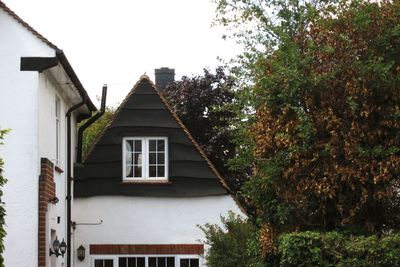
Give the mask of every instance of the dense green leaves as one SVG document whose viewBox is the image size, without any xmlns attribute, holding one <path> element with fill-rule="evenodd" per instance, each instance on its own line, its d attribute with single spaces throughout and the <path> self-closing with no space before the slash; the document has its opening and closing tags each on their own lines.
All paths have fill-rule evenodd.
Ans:
<svg viewBox="0 0 400 267">
<path fill-rule="evenodd" d="M 236 139 L 239 150 L 234 163 L 253 167 L 253 175 L 240 191 L 256 206 L 255 221 L 262 230 L 262 241 L 265 254 L 276 252 L 273 241 L 279 234 L 296 230 L 317 230 L 328 231 L 340 229 L 353 232 L 378 233 L 400 228 L 400 181 L 400 93 L 400 1 L 317 1 L 277 0 L 269 1 L 219 0 L 217 12 L 217 23 L 227 26 L 234 38 L 245 45 L 246 50 L 236 63 L 234 73 L 239 76 L 237 117 L 247 117 L 236 126 L 241 129 Z"/>
<path fill-rule="evenodd" d="M 279 237 L 279 248 L 280 266 L 286 267 L 287 266 L 316 266 L 365 267 L 400 266 L 400 234 L 394 234 L 380 238 L 376 236 L 352 236 L 337 232 L 317 233 L 319 232 L 295 232 L 297 233 L 284 234 Z"/>
<path fill-rule="evenodd" d="M 262 267 L 262 261 L 260 255 L 260 247 L 258 239 L 257 229 L 243 218 L 230 212 L 227 217 L 221 217 L 222 226 L 207 224 L 203 226 L 199 226 L 204 233 L 206 239 L 205 244 L 210 246 L 206 254 L 207 266 L 214 267 Z"/>
<path fill-rule="evenodd" d="M 105 113 L 96 121 L 85 130 L 83 134 L 82 143 L 82 151 L 83 157 L 81 158 L 85 159 L 88 154 L 94 143 L 100 135 L 111 120 L 114 114 L 115 110 L 115 108 L 111 107 L 106 107 Z M 77 126 L 79 127 L 84 124 L 86 120 L 82 122 Z"/>
</svg>

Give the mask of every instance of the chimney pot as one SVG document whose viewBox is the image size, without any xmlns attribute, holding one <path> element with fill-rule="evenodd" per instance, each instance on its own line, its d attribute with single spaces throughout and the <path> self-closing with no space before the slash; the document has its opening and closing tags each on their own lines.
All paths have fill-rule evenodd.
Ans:
<svg viewBox="0 0 400 267">
<path fill-rule="evenodd" d="M 155 78 L 156 86 L 161 89 L 165 89 L 167 85 L 174 82 L 175 70 L 167 67 L 161 67 L 163 68 L 155 69 Z"/>
</svg>

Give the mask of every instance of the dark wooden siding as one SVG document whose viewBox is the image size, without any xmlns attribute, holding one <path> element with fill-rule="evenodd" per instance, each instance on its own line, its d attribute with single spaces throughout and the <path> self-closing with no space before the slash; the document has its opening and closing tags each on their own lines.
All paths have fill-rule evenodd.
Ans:
<svg viewBox="0 0 400 267">
<path fill-rule="evenodd" d="M 162 197 L 189 197 L 226 194 L 226 191 L 207 163 L 173 117 L 151 85 L 146 79 L 142 79 L 135 90 L 123 103 L 116 117 L 97 143 L 84 163 L 75 166 L 75 197 L 88 197 L 98 195 L 157 196 Z M 169 151 L 169 184 L 158 184 L 122 183 L 122 137 L 136 137 L 162 136 L 168 138 Z"/>
</svg>

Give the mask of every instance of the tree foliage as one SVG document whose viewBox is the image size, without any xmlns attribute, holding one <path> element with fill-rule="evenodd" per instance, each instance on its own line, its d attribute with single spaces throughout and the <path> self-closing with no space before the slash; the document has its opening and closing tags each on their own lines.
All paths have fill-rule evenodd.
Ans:
<svg viewBox="0 0 400 267">
<path fill-rule="evenodd" d="M 107 106 L 104 114 L 84 131 L 82 141 L 82 151 L 83 157 L 81 158 L 85 159 L 87 155 L 93 144 L 111 120 L 114 114 L 115 110 L 115 108 L 113 107 Z M 78 126 L 79 127 L 84 124 L 87 120 L 83 120 Z"/>
<path fill-rule="evenodd" d="M 2 253 L 3 255 L 4 249 L 4 239 L 6 235 L 6 232 L 4 228 L 5 222 L 6 211 L 5 210 L 4 204 L 2 201 L 3 192 L 1 189 L 5 184 L 7 180 L 6 179 L 3 175 L 4 162 L 2 158 L 0 156 L 0 266 L 4 266 L 4 259 Z M 5 134 L 9 132 L 9 130 L 0 128 L 0 145 L 2 145 Z"/>
<path fill-rule="evenodd" d="M 227 164 L 228 160 L 235 157 L 235 146 L 233 140 L 234 129 L 230 125 L 236 114 L 227 108 L 235 102 L 235 97 L 232 89 L 234 82 L 231 76 L 227 75 L 222 67 L 216 69 L 215 74 L 204 68 L 204 75 L 189 77 L 185 76 L 180 80 L 169 85 L 163 92 L 166 98 L 189 131 L 211 161 L 226 180 L 228 185 L 234 191 L 238 190 L 242 184 L 245 171 L 233 171 L 228 168 Z"/>
<path fill-rule="evenodd" d="M 303 232 L 283 234 L 279 238 L 279 266 L 287 267 L 292 266 L 331 266 L 346 267 L 350 266 L 355 267 L 371 267 L 400 266 L 400 234 L 395 234 L 387 236 L 379 237 L 375 235 L 369 236 L 352 236 L 337 232 L 320 233 L 319 232 Z"/>
<path fill-rule="evenodd" d="M 207 266 L 214 267 L 263 267 L 262 260 L 260 256 L 260 248 L 257 237 L 257 230 L 252 224 L 240 216 L 230 212 L 227 217 L 221 217 L 222 227 L 214 224 L 207 224 L 203 226 L 199 226 L 206 236 L 205 244 L 209 246 L 206 256 Z"/>
<path fill-rule="evenodd" d="M 264 1 L 220 0 L 218 20 L 224 24 L 233 26 L 235 36 L 246 43 L 248 51 L 240 58 L 242 70 L 239 74 L 245 74 L 248 84 L 242 87 L 239 95 L 244 108 L 251 107 L 255 112 L 247 114 L 246 133 L 252 137 L 243 137 L 241 146 L 249 148 L 242 151 L 243 162 L 254 167 L 255 173 L 244 187 L 245 194 L 257 208 L 257 220 L 261 226 L 261 236 L 264 252 L 274 254 L 276 237 L 284 231 L 315 229 L 319 230 L 346 229 L 364 232 L 380 232 L 390 229 L 398 229 L 400 224 L 400 168 L 400 2 L 387 0 L 378 2 L 362 1 L 310 1 L 288 0 Z"/>
</svg>

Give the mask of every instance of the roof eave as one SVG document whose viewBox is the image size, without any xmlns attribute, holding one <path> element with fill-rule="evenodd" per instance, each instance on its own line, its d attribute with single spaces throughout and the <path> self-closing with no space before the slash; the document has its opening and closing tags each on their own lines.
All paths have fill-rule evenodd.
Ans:
<svg viewBox="0 0 400 267">
<path fill-rule="evenodd" d="M 90 111 L 97 111 L 96 107 L 90 99 L 86 91 L 83 86 L 72 67 L 65 55 L 63 51 L 57 48 L 56 52 L 56 56 L 67 74 L 77 90 L 78 90 L 79 94 L 85 102 L 86 105 Z"/>
</svg>

